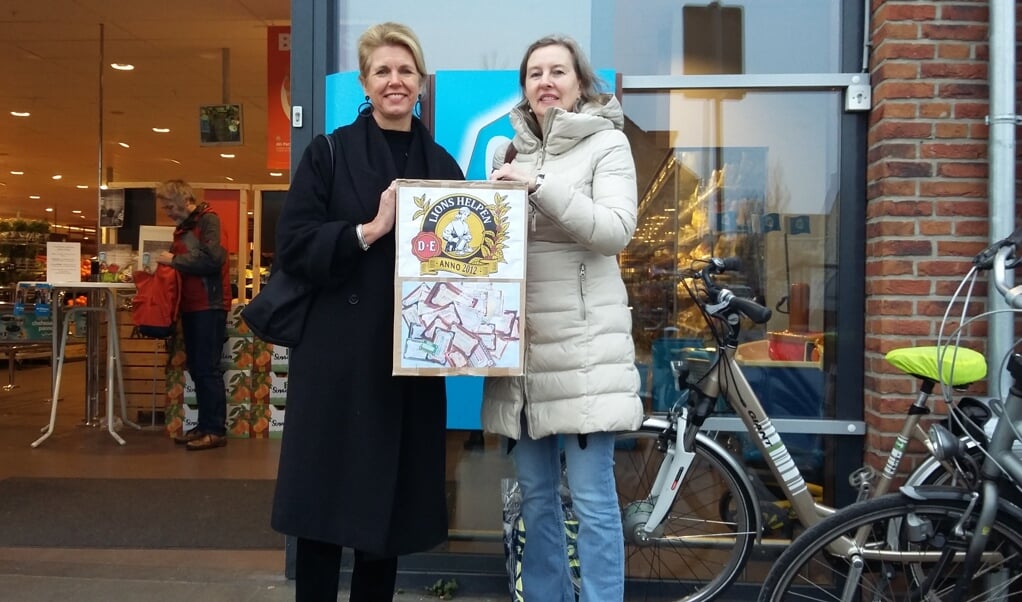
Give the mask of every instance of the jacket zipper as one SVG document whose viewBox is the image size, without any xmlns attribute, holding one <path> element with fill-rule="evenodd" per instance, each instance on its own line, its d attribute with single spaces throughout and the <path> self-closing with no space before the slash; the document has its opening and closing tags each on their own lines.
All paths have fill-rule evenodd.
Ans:
<svg viewBox="0 0 1022 602">
<path fill-rule="evenodd" d="M 578 272 L 579 284 L 579 292 L 581 303 L 581 318 L 586 320 L 587 312 L 585 296 L 586 280 L 586 267 L 584 263 L 580 263 Z"/>
</svg>

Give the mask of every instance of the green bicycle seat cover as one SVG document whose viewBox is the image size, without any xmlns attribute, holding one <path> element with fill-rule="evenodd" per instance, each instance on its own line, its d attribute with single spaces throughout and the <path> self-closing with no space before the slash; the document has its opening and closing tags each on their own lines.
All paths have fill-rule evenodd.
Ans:
<svg viewBox="0 0 1022 602">
<path fill-rule="evenodd" d="M 952 346 L 925 346 L 921 347 L 899 348 L 887 353 L 885 357 L 889 363 L 903 372 L 923 378 L 946 383 L 955 386 L 966 385 L 983 379 L 987 372 L 987 366 L 983 355 L 968 348 Z M 938 369 L 938 361 L 943 358 L 943 377 Z"/>
</svg>

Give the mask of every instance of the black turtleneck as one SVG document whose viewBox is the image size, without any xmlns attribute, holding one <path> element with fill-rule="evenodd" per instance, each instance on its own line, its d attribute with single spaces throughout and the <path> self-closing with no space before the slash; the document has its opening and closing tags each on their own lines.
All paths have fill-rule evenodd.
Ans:
<svg viewBox="0 0 1022 602">
<path fill-rule="evenodd" d="M 381 129 L 382 132 L 391 152 L 398 177 L 404 177 L 409 151 L 411 144 L 413 135 L 411 131 L 402 131 Z"/>
</svg>

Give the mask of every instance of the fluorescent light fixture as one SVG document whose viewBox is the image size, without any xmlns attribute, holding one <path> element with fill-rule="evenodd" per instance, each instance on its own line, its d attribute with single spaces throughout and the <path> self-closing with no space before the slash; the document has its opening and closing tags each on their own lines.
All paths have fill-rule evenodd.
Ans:
<svg viewBox="0 0 1022 602">
<path fill-rule="evenodd" d="M 72 213 L 75 214 L 81 214 L 82 212 L 82 210 L 72 210 Z"/>
<path fill-rule="evenodd" d="M 269 175 L 272 177 L 280 177 L 284 174 L 281 172 L 269 172 Z"/>
<path fill-rule="evenodd" d="M 124 142 L 118 142 L 119 145 L 125 148 L 130 148 L 130 145 Z"/>
<path fill-rule="evenodd" d="M 129 71 L 134 70 L 135 66 L 131 64 L 115 63 L 111 63 L 110 65 L 112 69 L 123 71 Z"/>
<path fill-rule="evenodd" d="M 39 195 L 29 195 L 29 198 L 33 200 L 37 200 L 41 198 Z"/>
<path fill-rule="evenodd" d="M 228 182 L 229 181 L 233 182 L 235 180 L 231 177 L 227 176 L 225 176 L 225 178 Z"/>
<path fill-rule="evenodd" d="M 76 185 L 76 188 L 81 189 L 88 189 L 88 185 L 83 185 L 79 184 L 81 185 Z"/>
<path fill-rule="evenodd" d="M 159 127 L 154 127 L 153 126 L 152 131 L 156 133 L 169 133 L 171 129 L 167 128 Z"/>
<path fill-rule="evenodd" d="M 47 207 L 46 209 L 45 207 L 45 212 L 52 212 L 55 210 L 51 207 Z"/>
<path fill-rule="evenodd" d="M 62 179 L 62 175 L 60 174 L 56 174 L 52 176 L 53 181 L 54 180 L 58 180 Z"/>
<path fill-rule="evenodd" d="M 235 154 L 229 153 L 220 153 L 220 157 L 227 159 L 230 159 L 235 158 Z"/>
<path fill-rule="evenodd" d="M 24 171 L 16 170 L 12 170 L 11 169 L 10 174 L 15 175 L 24 175 Z"/>
<path fill-rule="evenodd" d="M 20 111 L 10 111 L 10 115 L 17 117 L 27 117 L 31 115 L 31 113 L 30 112 Z"/>
</svg>

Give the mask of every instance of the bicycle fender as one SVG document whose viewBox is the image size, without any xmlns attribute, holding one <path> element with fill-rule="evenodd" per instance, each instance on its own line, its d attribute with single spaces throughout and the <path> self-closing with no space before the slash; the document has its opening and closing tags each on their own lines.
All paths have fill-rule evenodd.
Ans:
<svg viewBox="0 0 1022 602">
<path fill-rule="evenodd" d="M 762 535 L 762 517 L 759 511 L 759 500 L 752 483 L 743 465 L 738 462 L 733 455 L 715 440 L 701 432 L 696 435 L 697 442 L 708 450 L 717 455 L 719 459 L 733 469 L 739 480 L 742 488 L 747 493 L 752 502 L 754 524 L 752 526 L 756 535 L 756 543 L 760 544 Z"/>
<path fill-rule="evenodd" d="M 943 465 L 930 454 L 906 479 L 905 485 L 914 487 L 923 486 L 933 473 L 943 470 Z M 969 437 L 960 437 L 963 448 L 966 452 L 973 449 L 980 445 L 975 440 Z"/>
<path fill-rule="evenodd" d="M 953 487 L 933 486 L 902 486 L 899 491 L 902 495 L 916 501 L 940 501 L 944 500 L 969 501 L 974 494 L 972 490 Z M 1022 525 L 1022 508 L 1000 496 L 998 500 L 998 514 L 1003 513 Z"/>
</svg>

